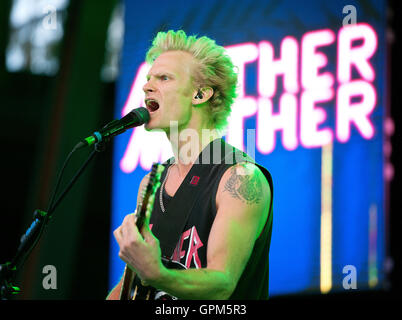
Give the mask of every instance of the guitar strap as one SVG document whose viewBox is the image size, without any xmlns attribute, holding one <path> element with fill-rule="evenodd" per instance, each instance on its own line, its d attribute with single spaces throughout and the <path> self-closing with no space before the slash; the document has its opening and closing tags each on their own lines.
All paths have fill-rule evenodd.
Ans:
<svg viewBox="0 0 402 320">
<path fill-rule="evenodd" d="M 216 139 L 207 146 L 200 154 L 197 161 L 193 165 L 182 183 L 166 207 L 165 213 L 160 214 L 154 222 L 152 230 L 153 234 L 159 239 L 163 259 L 170 261 L 176 246 L 187 222 L 189 216 L 198 198 L 208 181 L 207 177 L 216 163 L 234 163 L 234 153 L 236 149 L 232 147 L 228 148 L 224 146 L 230 146 L 221 139 Z M 244 153 L 241 153 L 244 160 L 254 161 Z M 217 148 L 220 148 L 220 152 L 217 153 L 212 150 L 218 151 Z M 172 162 L 170 158 L 166 163 Z M 218 159 L 216 159 L 216 154 L 218 154 Z"/>
</svg>

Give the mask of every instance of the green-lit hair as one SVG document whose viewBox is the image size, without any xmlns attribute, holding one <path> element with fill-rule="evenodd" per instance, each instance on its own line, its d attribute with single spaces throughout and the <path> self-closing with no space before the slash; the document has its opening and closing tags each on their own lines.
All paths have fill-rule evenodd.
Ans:
<svg viewBox="0 0 402 320">
<path fill-rule="evenodd" d="M 234 65 L 222 46 L 217 45 L 215 41 L 205 36 L 197 38 L 197 36 L 187 36 L 183 30 L 175 31 L 171 30 L 167 32 L 159 32 L 154 39 L 151 46 L 146 55 L 146 62 L 150 64 L 161 54 L 168 51 L 184 51 L 192 54 L 198 64 L 194 71 L 193 78 L 193 85 L 199 88 L 206 87 L 210 87 L 214 89 L 214 94 L 209 100 L 209 114 L 213 127 L 219 130 L 224 129 L 227 125 L 227 119 L 231 111 L 231 106 L 236 98 L 237 76 Z"/>
</svg>

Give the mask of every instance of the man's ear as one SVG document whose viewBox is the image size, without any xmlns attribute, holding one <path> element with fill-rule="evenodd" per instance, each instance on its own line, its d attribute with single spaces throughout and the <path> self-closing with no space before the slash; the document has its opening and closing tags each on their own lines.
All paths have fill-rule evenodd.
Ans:
<svg viewBox="0 0 402 320">
<path fill-rule="evenodd" d="M 205 87 L 203 88 L 198 90 L 194 95 L 192 100 L 192 104 L 195 105 L 199 105 L 206 102 L 207 101 L 211 98 L 214 92 L 214 90 L 210 87 Z"/>
</svg>

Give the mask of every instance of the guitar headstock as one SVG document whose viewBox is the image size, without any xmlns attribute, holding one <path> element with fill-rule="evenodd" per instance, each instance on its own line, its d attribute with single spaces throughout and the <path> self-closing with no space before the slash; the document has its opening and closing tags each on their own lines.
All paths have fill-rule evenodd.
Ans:
<svg viewBox="0 0 402 320">
<path fill-rule="evenodd" d="M 143 225 L 145 221 L 146 216 L 151 214 L 153 207 L 155 198 L 155 194 L 161 183 L 160 180 L 162 174 L 166 167 L 158 163 L 153 163 L 150 173 L 149 180 L 146 187 L 142 192 L 142 199 L 141 204 L 137 210 L 136 214 L 137 218 L 136 224 L 138 229 L 141 230 Z"/>
</svg>

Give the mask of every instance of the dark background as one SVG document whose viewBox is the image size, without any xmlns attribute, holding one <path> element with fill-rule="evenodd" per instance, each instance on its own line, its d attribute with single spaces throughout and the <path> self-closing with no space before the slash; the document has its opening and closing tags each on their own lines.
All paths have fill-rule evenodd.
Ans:
<svg viewBox="0 0 402 320">
<path fill-rule="evenodd" d="M 64 36 L 59 46 L 54 48 L 59 58 L 60 68 L 55 76 L 36 75 L 29 72 L 9 73 L 5 66 L 5 54 L 10 32 L 9 17 L 12 0 L 2 0 L 0 4 L 0 69 L 1 127 L 0 132 L 1 154 L 1 181 L 0 264 L 8 261 L 14 256 L 21 236 L 29 226 L 35 209 L 46 210 L 58 173 L 67 155 L 76 143 L 113 119 L 116 82 L 102 82 L 100 75 L 105 56 L 105 42 L 111 14 L 118 1 L 70 1 L 64 25 Z M 108 280 L 108 257 L 110 224 L 112 147 L 112 142 L 103 153 L 98 154 L 56 211 L 43 236 L 17 276 L 16 284 L 23 290 L 16 299 L 104 299 L 107 294 Z M 389 239 L 390 270 L 388 284 L 385 291 L 365 292 L 348 292 L 326 295 L 326 299 L 351 298 L 356 296 L 372 298 L 395 298 L 401 296 L 401 176 L 401 130 L 399 118 L 400 113 L 401 71 L 401 2 L 396 0 L 389 3 L 390 56 L 388 61 L 390 73 L 390 111 L 395 123 L 395 130 L 391 139 L 392 145 L 391 161 L 394 165 L 395 173 L 388 192 L 389 202 Z M 42 269 L 46 265 L 55 265 L 58 272 L 58 290 L 44 290 L 41 284 L 43 278 Z M 89 150 L 80 150 L 75 153 L 63 176 L 62 187 L 66 184 L 89 154 Z M 319 296 L 299 296 L 295 298 L 324 299 Z M 279 297 L 271 300 L 292 299 L 296 297 Z"/>
</svg>

